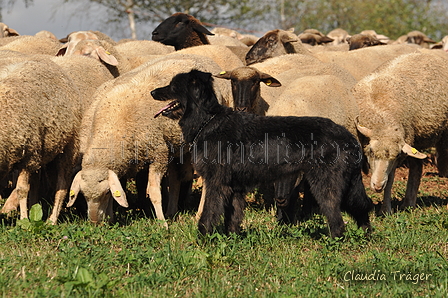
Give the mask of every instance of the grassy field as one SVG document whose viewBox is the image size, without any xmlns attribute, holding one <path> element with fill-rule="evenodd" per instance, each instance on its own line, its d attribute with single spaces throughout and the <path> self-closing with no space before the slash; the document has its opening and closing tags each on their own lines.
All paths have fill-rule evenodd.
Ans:
<svg viewBox="0 0 448 298">
<path fill-rule="evenodd" d="M 308 221 L 292 226 L 281 226 L 276 223 L 273 210 L 267 211 L 252 203 L 248 206 L 242 234 L 227 236 L 217 233 L 204 237 L 198 237 L 194 213 L 184 212 L 169 224 L 169 231 L 153 219 L 143 218 L 130 211 L 120 217 L 119 224 L 95 226 L 71 215 L 64 215 L 61 223 L 55 227 L 42 223 L 39 208 L 32 209 L 31 221 L 15 221 L 3 217 L 0 227 L 0 292 L 2 297 L 381 297 L 448 297 L 448 211 L 446 207 L 448 195 L 448 180 L 435 175 L 432 168 L 426 168 L 423 179 L 417 207 L 409 211 L 402 211 L 386 217 L 371 216 L 374 232 L 368 237 L 357 229 L 352 219 L 344 215 L 348 230 L 344 239 L 329 239 L 325 219 L 319 215 Z M 406 179 L 405 171 L 399 171 L 393 194 L 398 199 L 403 196 Z M 379 196 L 369 191 L 375 202 Z"/>
</svg>

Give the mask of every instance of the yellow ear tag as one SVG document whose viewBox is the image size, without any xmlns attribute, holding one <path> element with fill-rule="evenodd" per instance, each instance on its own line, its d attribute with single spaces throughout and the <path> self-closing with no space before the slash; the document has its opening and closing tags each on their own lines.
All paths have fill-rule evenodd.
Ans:
<svg viewBox="0 0 448 298">
<path fill-rule="evenodd" d="M 222 75 L 226 73 L 226 71 L 221 71 L 220 74 Z"/>
<path fill-rule="evenodd" d="M 74 196 L 75 195 L 75 191 L 74 190 L 70 190 L 70 197 Z"/>
<path fill-rule="evenodd" d="M 121 192 L 118 190 L 117 190 L 112 194 L 116 197 L 120 197 L 121 196 Z"/>
<path fill-rule="evenodd" d="M 267 84 L 268 86 L 272 84 L 272 81 L 271 80 L 267 80 L 266 82 L 266 86 Z"/>
<path fill-rule="evenodd" d="M 411 148 L 411 150 L 414 155 L 418 153 L 418 150 L 414 148 Z"/>
<path fill-rule="evenodd" d="M 111 53 L 107 51 L 106 50 L 106 54 L 111 55 Z"/>
</svg>

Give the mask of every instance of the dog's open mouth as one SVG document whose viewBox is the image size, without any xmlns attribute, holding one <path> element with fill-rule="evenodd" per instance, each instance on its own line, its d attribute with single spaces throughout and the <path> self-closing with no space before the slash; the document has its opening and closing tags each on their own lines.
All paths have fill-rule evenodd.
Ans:
<svg viewBox="0 0 448 298">
<path fill-rule="evenodd" d="M 172 113 L 178 109 L 180 109 L 180 102 L 176 100 L 169 103 L 169 104 L 158 111 L 154 116 L 154 118 L 158 117 L 161 113 L 163 116 L 167 116 Z"/>
</svg>

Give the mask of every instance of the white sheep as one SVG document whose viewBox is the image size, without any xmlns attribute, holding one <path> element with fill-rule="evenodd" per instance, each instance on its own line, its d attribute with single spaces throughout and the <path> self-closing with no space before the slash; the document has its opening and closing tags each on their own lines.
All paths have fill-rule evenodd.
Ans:
<svg viewBox="0 0 448 298">
<path fill-rule="evenodd" d="M 69 34 L 65 38 L 58 40 L 64 44 L 58 48 L 60 49 L 56 52 L 58 56 L 62 55 L 71 55 L 73 52 L 76 45 L 82 40 L 104 40 L 112 45 L 118 44 L 111 38 L 107 35 L 99 31 L 89 31 L 76 31 Z"/>
<path fill-rule="evenodd" d="M 313 56 L 324 62 L 332 62 L 348 70 L 353 76 L 358 81 L 365 76 L 369 74 L 379 66 L 385 62 L 403 54 L 412 53 L 419 50 L 416 46 L 401 44 L 389 45 L 361 48 L 354 51 L 343 52 L 341 51 L 324 51 L 313 53 Z"/>
<path fill-rule="evenodd" d="M 86 40 L 81 40 L 76 44 L 71 53 L 66 55 L 78 55 L 90 57 L 104 63 L 106 67 L 110 70 L 112 74 L 116 77 L 131 70 L 132 66 L 128 59 L 115 49 L 113 45 L 104 40 L 92 40 L 84 39 Z"/>
<path fill-rule="evenodd" d="M 57 171 L 56 198 L 64 198 L 67 193 L 68 185 L 72 172 L 75 157 L 77 133 L 81 117 L 81 108 L 80 95 L 76 86 L 61 68 L 50 60 L 31 60 L 15 57 L 0 67 L 0 98 L 3 112 L 0 117 L 2 145 L 0 151 L 0 176 L 4 177 L 14 169 L 18 170 L 19 174 L 15 188 L 11 194 L 9 201 L 18 201 L 20 206 L 20 215 L 21 219 L 28 217 L 27 204 L 31 175 L 43 167 L 52 163 Z M 3 206 L 2 212 L 7 212 L 10 206 Z"/>
<path fill-rule="evenodd" d="M 53 39 L 46 37 L 41 37 L 25 35 L 0 39 L 0 41 L 7 40 L 8 42 L 0 47 L 0 50 L 11 50 L 20 52 L 28 54 L 43 54 L 50 55 L 54 56 L 57 51 L 59 50 L 60 44 L 59 42 Z"/>
<path fill-rule="evenodd" d="M 148 181 L 147 192 L 153 204 L 158 219 L 166 220 L 162 209 L 162 197 L 160 187 L 161 180 L 170 168 L 178 166 L 170 161 L 175 156 L 184 157 L 184 153 L 188 153 L 188 148 L 184 148 L 178 123 L 164 117 L 156 118 L 152 117 L 166 104 L 152 100 L 150 93 L 153 89 L 166 85 L 176 73 L 188 71 L 194 68 L 206 71 L 219 72 L 220 68 L 217 64 L 205 57 L 182 55 L 178 55 L 145 64 L 137 69 L 127 73 L 106 84 L 102 91 L 97 93 L 95 101 L 83 121 L 83 125 L 89 135 L 81 140 L 81 150 L 83 154 L 82 170 L 77 173 L 72 183 L 71 194 L 68 206 L 72 206 L 80 190 L 87 200 L 89 217 L 91 221 L 97 222 L 113 216 L 111 212 L 112 197 L 122 206 L 128 206 L 124 190 L 120 183 L 118 178 L 131 177 L 139 170 L 148 170 Z M 177 202 L 179 195 L 179 180 L 168 175 L 170 189 L 167 215 L 172 217 L 177 210 Z M 191 163 L 183 163 L 182 166 L 186 166 L 191 168 Z M 209 61 L 205 65 L 204 60 Z"/>
<path fill-rule="evenodd" d="M 406 193 L 400 208 L 415 207 L 417 194 L 422 172 L 422 159 L 427 156 L 418 151 L 435 146 L 437 150 L 439 175 L 448 176 L 448 100 L 448 87 L 446 78 L 448 74 L 448 65 L 445 59 L 432 55 L 420 53 L 414 53 L 401 56 L 383 65 L 370 75 L 359 81 L 353 89 L 353 93 L 358 103 L 360 114 L 357 126 L 367 159 L 372 171 L 371 187 L 378 192 L 385 191 L 381 213 L 391 213 L 391 191 L 393 183 L 395 168 L 407 155 L 410 167 Z"/>
<path fill-rule="evenodd" d="M 212 58 L 221 68 L 222 70 L 233 69 L 238 67 L 245 66 L 244 65 L 240 58 L 233 53 L 228 47 L 221 45 L 199 45 L 201 46 L 190 47 L 179 50 L 172 54 L 190 54 L 199 55 Z"/>
<path fill-rule="evenodd" d="M 4 23 L 0 23 L 0 38 L 15 36 L 19 36 L 20 34 L 15 30 L 11 28 L 9 28 L 9 26 Z"/>
<path fill-rule="evenodd" d="M 333 40 L 332 44 L 335 45 L 344 44 L 342 43 L 347 43 L 346 38 L 350 36 L 348 32 L 345 30 L 341 28 L 338 28 L 334 29 L 327 34 L 327 36 L 333 39 Z"/>
</svg>

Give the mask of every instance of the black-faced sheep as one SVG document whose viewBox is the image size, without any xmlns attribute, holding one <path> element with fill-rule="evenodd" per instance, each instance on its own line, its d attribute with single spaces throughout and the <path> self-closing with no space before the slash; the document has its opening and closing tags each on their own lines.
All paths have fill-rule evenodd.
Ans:
<svg viewBox="0 0 448 298">
<path fill-rule="evenodd" d="M 185 48 L 207 44 L 211 44 L 207 38 L 207 35 L 214 35 L 210 31 L 203 26 L 199 20 L 190 15 L 183 13 L 175 13 L 160 23 L 152 32 L 152 40 L 160 42 L 164 44 L 174 46 L 176 51 Z"/>
<path fill-rule="evenodd" d="M 308 44 L 313 46 L 318 45 L 330 43 L 334 41 L 332 38 L 325 35 L 319 31 L 315 29 L 307 29 L 302 32 L 302 33 L 298 34 L 298 36 L 302 43 Z"/>
<path fill-rule="evenodd" d="M 360 114 L 357 126 L 362 144 L 372 172 L 371 187 L 378 192 L 385 191 L 381 213 L 391 213 L 391 190 L 394 178 L 394 170 L 403 158 L 408 157 L 410 167 L 406 193 L 401 206 L 403 208 L 415 206 L 422 170 L 422 159 L 427 156 L 417 151 L 433 147 L 437 148 L 439 174 L 443 176 L 448 175 L 448 146 L 446 141 L 448 137 L 448 87 L 445 79 L 448 75 L 448 65 L 445 60 L 434 55 L 415 53 L 401 56 L 379 67 L 375 72 L 361 80 L 353 89 L 353 93 L 358 103 Z"/>
<path fill-rule="evenodd" d="M 408 33 L 407 34 L 406 42 L 408 43 L 415 44 L 419 45 L 425 48 L 429 48 L 429 45 L 437 42 L 433 40 L 427 36 L 427 35 L 420 31 L 415 30 Z"/>
<path fill-rule="evenodd" d="M 353 50 L 366 47 L 381 45 L 385 45 L 387 44 L 380 41 L 380 40 L 373 36 L 369 34 L 356 34 L 350 37 L 347 37 L 347 41 L 349 44 L 349 50 Z"/>
<path fill-rule="evenodd" d="M 253 45 L 249 51 L 246 56 L 246 65 L 248 66 L 252 64 L 262 62 L 266 59 L 282 55 L 294 53 L 305 54 L 311 55 L 311 52 L 307 49 L 306 49 L 296 34 L 295 35 L 292 31 L 288 31 L 277 29 L 266 32 L 254 45 Z"/>
</svg>

